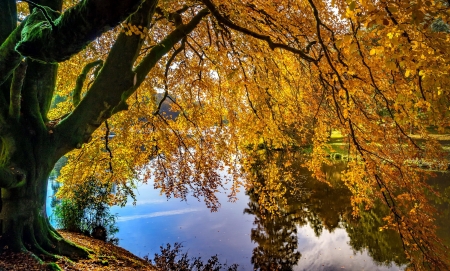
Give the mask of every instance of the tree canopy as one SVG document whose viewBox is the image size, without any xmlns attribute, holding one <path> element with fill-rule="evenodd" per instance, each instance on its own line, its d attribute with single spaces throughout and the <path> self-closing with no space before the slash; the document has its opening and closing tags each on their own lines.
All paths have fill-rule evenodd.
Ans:
<svg viewBox="0 0 450 271">
<path fill-rule="evenodd" d="M 0 53 L 2 164 L 0 183 L 5 189 L 19 187 L 34 180 L 21 166 L 28 156 L 17 153 L 10 143 L 20 133 L 10 128 L 15 123 L 23 124 L 22 130 L 40 135 L 38 140 L 23 145 L 43 144 L 43 148 L 34 148 L 35 155 L 46 156 L 44 176 L 61 156 L 67 155 L 69 160 L 60 177 L 64 184 L 59 192 L 69 197 L 79 183 L 93 178 L 115 184 L 118 190 L 110 203 L 122 203 L 132 194 L 135 182 L 155 177 L 155 187 L 169 197 L 185 198 L 189 192 L 202 199 L 215 211 L 219 205 L 214 194 L 225 184 L 217 170 L 227 169 L 234 192 L 242 186 L 253 188 L 251 169 L 259 152 L 266 150 L 297 150 L 309 158 L 303 162 L 318 179 L 327 182 L 322 165 L 330 163 L 330 130 L 339 131 L 344 137 L 348 162 L 342 178 L 353 194 L 354 216 L 361 206 L 369 208 L 379 198 L 390 208 L 385 227 L 395 229 L 401 236 L 405 252 L 415 268 L 423 267 L 422 261 L 438 269 L 449 265 L 445 249 L 437 237 L 432 208 L 425 193 L 437 193 L 425 181 L 431 170 L 446 170 L 448 162 L 446 150 L 434 134 L 447 132 L 449 124 L 449 15 L 449 3 L 441 0 L 424 1 L 280 0 L 273 1 L 247 0 L 221 2 L 213 0 L 115 1 L 96 0 L 72 1 L 45 0 L 18 4 L 11 0 L 1 4 L 2 31 Z M 286 193 L 277 183 L 280 178 L 289 179 L 291 174 L 287 163 L 282 171 L 275 167 L 267 169 L 266 187 L 274 188 L 267 199 L 276 210 L 276 201 Z"/>
</svg>

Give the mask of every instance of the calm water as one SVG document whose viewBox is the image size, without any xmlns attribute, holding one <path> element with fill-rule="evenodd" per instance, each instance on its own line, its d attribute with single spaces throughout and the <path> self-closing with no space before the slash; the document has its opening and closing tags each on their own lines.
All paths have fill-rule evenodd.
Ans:
<svg viewBox="0 0 450 271">
<path fill-rule="evenodd" d="M 263 230 L 259 219 L 254 215 L 243 211 L 248 208 L 249 197 L 243 193 L 239 193 L 239 200 L 234 203 L 227 202 L 224 194 L 220 195 L 222 206 L 218 212 L 212 213 L 200 202 L 193 197 L 186 202 L 181 202 L 175 199 L 167 200 L 153 189 L 152 185 L 147 185 L 139 188 L 140 193 L 136 207 L 130 205 L 123 208 L 113 208 L 113 212 L 118 213 L 119 217 L 117 224 L 120 230 L 117 235 L 120 246 L 139 256 L 151 255 L 159 251 L 159 246 L 168 243 L 181 242 L 190 256 L 200 256 L 205 259 L 217 253 L 222 262 L 239 264 L 239 270 L 254 270 L 251 261 L 255 248 L 268 246 L 264 241 L 257 242 L 252 241 L 252 235 L 272 233 L 274 228 L 280 229 L 271 236 L 267 235 L 268 241 L 273 247 L 272 251 L 268 248 L 265 255 L 257 254 L 268 262 L 285 260 L 292 263 L 292 256 L 299 251 L 301 256 L 293 270 L 350 270 L 403 270 L 395 264 L 381 265 L 372 259 L 368 250 L 364 249 L 357 251 L 350 246 L 351 241 L 344 224 L 339 221 L 334 225 L 327 225 L 328 221 L 323 221 L 322 228 L 317 235 L 317 221 L 313 225 L 309 222 L 304 225 L 285 223 L 284 219 L 269 222 L 273 226 L 271 231 L 270 226 Z M 284 249 L 280 251 L 279 247 L 285 248 L 289 245 L 282 234 L 276 234 L 289 229 L 297 230 L 297 249 Z M 332 217 L 332 223 L 337 222 L 336 217 Z"/>
<path fill-rule="evenodd" d="M 271 270 L 275 262 L 281 270 L 404 270 L 406 262 L 397 233 L 386 231 L 379 231 L 385 211 L 382 206 L 377 206 L 370 211 L 363 213 L 360 219 L 355 220 L 351 218 L 350 192 L 337 181 L 339 177 L 335 168 L 329 167 L 328 174 L 333 187 L 318 182 L 310 178 L 307 172 L 302 173 L 294 187 L 285 187 L 300 193 L 287 193 L 287 203 L 278 216 L 269 219 L 264 217 L 256 201 L 259 196 L 252 191 L 242 192 L 238 195 L 239 200 L 234 203 L 227 202 L 226 191 L 218 195 L 222 205 L 218 212 L 211 213 L 203 203 L 192 197 L 185 202 L 174 199 L 167 200 L 164 196 L 160 196 L 151 183 L 138 187 L 137 205 L 129 204 L 123 208 L 113 207 L 112 212 L 120 216 L 117 221 L 119 245 L 137 255 L 142 257 L 148 255 L 151 259 L 159 250 L 159 246 L 169 243 L 181 242 L 190 256 L 201 256 L 204 260 L 217 253 L 221 262 L 235 263 L 239 264 L 239 270 L 254 270 L 254 267 L 261 267 L 265 270 Z"/>
</svg>

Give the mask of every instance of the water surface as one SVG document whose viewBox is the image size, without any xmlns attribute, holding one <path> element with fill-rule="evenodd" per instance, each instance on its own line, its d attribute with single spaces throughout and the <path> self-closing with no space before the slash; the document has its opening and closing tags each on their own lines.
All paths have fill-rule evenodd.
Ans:
<svg viewBox="0 0 450 271">
<path fill-rule="evenodd" d="M 251 191 L 238 193 L 238 202 L 227 202 L 226 190 L 219 194 L 221 206 L 218 212 L 211 213 L 203 203 L 194 198 L 188 198 L 187 202 L 176 199 L 167 199 L 154 189 L 152 183 L 138 187 L 137 206 L 130 204 L 123 208 L 115 207 L 111 211 L 119 215 L 117 225 L 120 231 L 117 235 L 120 246 L 142 257 L 148 255 L 151 259 L 154 253 L 159 252 L 159 246 L 180 241 L 190 256 L 200 256 L 205 260 L 216 253 L 222 262 L 239 264 L 239 270 L 252 270 L 256 267 L 266 270 L 272 270 L 276 267 L 282 270 L 403 270 L 406 263 L 398 236 L 393 232 L 379 232 L 385 210 L 380 206 L 366 213 L 358 220 L 351 219 L 350 192 L 337 182 L 331 187 L 313 180 L 305 170 L 299 181 L 301 185 L 301 193 L 294 195 L 287 193 L 288 202 L 279 215 L 268 218 L 261 211 L 257 202 L 258 195 Z"/>
<path fill-rule="evenodd" d="M 384 205 L 378 204 L 355 220 L 351 214 L 350 192 L 340 181 L 341 165 L 323 167 L 328 180 L 332 186 L 314 180 L 306 170 L 300 168 L 296 173 L 294 181 L 289 183 L 282 181 L 282 188 L 287 191 L 283 198 L 287 200 L 279 202 L 277 215 L 270 215 L 267 209 L 258 202 L 261 197 L 266 196 L 261 190 L 251 189 L 239 193 L 237 202 L 228 202 L 227 191 L 223 191 L 217 195 L 222 205 L 218 212 L 211 212 L 203 203 L 192 197 L 185 201 L 177 199 L 168 199 L 153 188 L 152 182 L 138 187 L 136 206 L 131 203 L 122 208 L 113 206 L 112 213 L 118 213 L 117 225 L 120 231 L 116 234 L 120 246 L 139 256 L 153 258 L 154 254 L 159 252 L 159 247 L 169 243 L 182 243 L 190 257 L 201 257 L 205 260 L 216 254 L 222 263 L 239 265 L 240 270 L 404 270 L 407 264 L 398 234 L 392 231 L 380 231 L 379 228 L 384 225 L 383 217 L 388 213 Z M 450 241 L 449 233 L 450 187 L 448 183 L 448 175 L 438 173 L 429 183 L 442 192 L 440 197 L 430 197 L 437 207 L 440 217 L 437 221 L 442 239 Z M 265 178 L 256 178 L 254 185 L 263 187 L 267 184 Z M 47 212 L 51 214 L 50 199 Z"/>
</svg>

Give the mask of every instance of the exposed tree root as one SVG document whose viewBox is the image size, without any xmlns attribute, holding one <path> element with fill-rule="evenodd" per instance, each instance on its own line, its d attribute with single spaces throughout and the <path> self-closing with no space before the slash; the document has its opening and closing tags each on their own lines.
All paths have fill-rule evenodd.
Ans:
<svg viewBox="0 0 450 271">
<path fill-rule="evenodd" d="M 30 227 L 24 231 L 25 232 L 24 239 L 26 240 L 25 242 L 25 246 L 27 250 L 31 252 L 35 255 L 42 259 L 58 260 L 56 259 L 60 258 L 56 255 L 52 254 L 42 247 L 38 241 L 36 240 L 34 232 Z"/>
<path fill-rule="evenodd" d="M 49 263 L 45 265 L 46 269 L 52 271 L 62 271 L 62 269 L 55 263 Z"/>
<path fill-rule="evenodd" d="M 7 233 L 0 236 L 0 252 L 22 252 L 27 253 L 37 260 L 46 270 L 62 270 L 55 262 L 59 260 L 61 256 L 65 256 L 71 260 L 87 259 L 92 251 L 86 248 L 77 245 L 65 239 L 55 230 L 50 225 L 46 219 L 38 219 L 34 219 L 34 223 L 26 224 L 21 227 L 17 225 L 14 227 Z M 44 263 L 46 262 L 53 262 L 51 263 Z"/>
</svg>

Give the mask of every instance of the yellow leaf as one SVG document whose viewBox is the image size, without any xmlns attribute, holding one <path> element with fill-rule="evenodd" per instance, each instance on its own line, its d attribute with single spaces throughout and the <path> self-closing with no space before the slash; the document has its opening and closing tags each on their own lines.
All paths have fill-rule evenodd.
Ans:
<svg viewBox="0 0 450 271">
<path fill-rule="evenodd" d="M 354 1 L 352 1 L 349 6 L 349 8 L 352 12 L 354 10 L 356 6 L 356 2 Z"/>
</svg>

